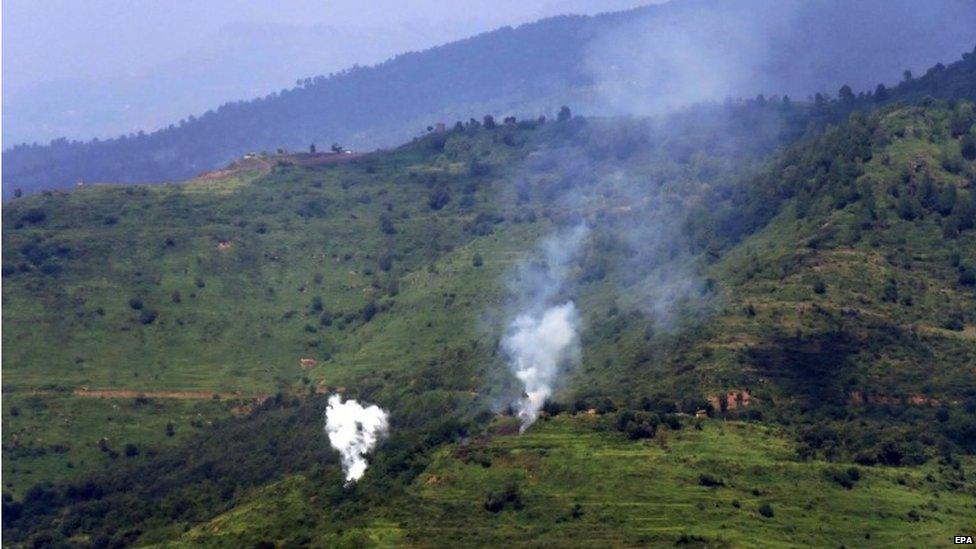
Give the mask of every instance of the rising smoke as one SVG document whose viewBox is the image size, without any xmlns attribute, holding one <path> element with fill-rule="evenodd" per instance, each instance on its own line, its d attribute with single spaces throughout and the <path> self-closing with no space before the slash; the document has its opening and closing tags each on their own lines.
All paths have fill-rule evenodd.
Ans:
<svg viewBox="0 0 976 549">
<path fill-rule="evenodd" d="M 525 395 L 515 403 L 522 432 L 537 419 L 538 412 L 552 392 L 561 367 L 579 362 L 578 331 L 579 320 L 575 305 L 571 300 L 562 304 L 548 308 L 539 315 L 525 314 L 518 316 L 511 324 L 503 345 L 510 357 L 512 370 L 518 379 L 523 383 Z"/>
<path fill-rule="evenodd" d="M 388 432 L 388 413 L 375 405 L 363 406 L 355 400 L 350 399 L 343 403 L 340 395 L 331 395 L 325 415 L 325 429 L 332 447 L 338 451 L 347 483 L 355 482 L 363 476 L 369 464 L 367 457 L 369 453 Z"/>
<path fill-rule="evenodd" d="M 543 260 L 523 264 L 511 285 L 516 295 L 515 307 L 517 312 L 509 324 L 502 342 L 512 372 L 523 385 L 523 394 L 514 404 L 523 431 L 535 421 L 544 403 L 552 394 L 563 373 L 577 365 L 580 359 L 579 338 L 579 318 L 574 301 L 560 299 L 566 284 L 571 262 L 577 256 L 588 231 L 583 224 L 569 230 L 555 233 L 543 241 L 541 248 Z"/>
</svg>

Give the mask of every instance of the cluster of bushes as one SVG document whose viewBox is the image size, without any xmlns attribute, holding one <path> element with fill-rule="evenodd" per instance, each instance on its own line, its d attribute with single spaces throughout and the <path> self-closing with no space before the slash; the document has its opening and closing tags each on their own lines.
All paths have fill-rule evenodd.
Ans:
<svg viewBox="0 0 976 549">
<path fill-rule="evenodd" d="M 506 488 L 498 492 L 490 492 L 485 496 L 484 506 L 485 510 L 492 513 L 497 513 L 503 511 L 506 507 L 510 507 L 515 510 L 521 510 L 524 506 L 518 485 L 514 483 L 510 483 Z"/>
<path fill-rule="evenodd" d="M 750 175 L 731 185 L 717 185 L 689 219 L 686 228 L 699 250 L 717 252 L 734 244 L 763 226 L 779 212 L 782 204 L 793 199 L 797 217 L 802 218 L 858 203 L 857 220 L 849 236 L 856 241 L 863 226 L 870 227 L 884 213 L 879 210 L 873 182 L 858 183 L 867 162 L 890 142 L 892 130 L 881 125 L 884 115 L 899 107 L 889 107 L 869 117 L 853 112 L 846 124 L 800 142 L 788 149 L 757 175 Z M 976 228 L 976 192 L 959 190 L 953 182 L 940 183 L 933 177 L 932 166 L 905 166 L 900 181 L 885 182 L 897 215 L 906 220 L 913 220 L 937 214 L 946 238 L 955 238 L 962 232 Z M 933 126 L 931 140 L 941 143 L 946 150 L 954 150 L 948 141 L 957 139 L 966 151 L 972 138 L 974 116 L 972 104 L 961 101 L 929 103 L 929 108 L 954 120 L 951 132 Z M 943 161 L 943 167 L 952 173 L 960 173 L 968 169 L 962 155 L 954 162 Z M 884 161 L 887 165 L 891 160 L 886 156 Z"/>
<path fill-rule="evenodd" d="M 827 417 L 793 417 L 802 424 L 797 428 L 799 457 L 806 459 L 818 458 L 830 461 L 854 461 L 862 465 L 910 466 L 923 464 L 934 457 L 950 455 L 954 452 L 976 454 L 976 402 L 970 402 L 965 406 L 950 408 L 910 408 L 895 414 L 899 406 L 863 411 L 857 419 L 857 427 L 850 426 L 851 420 L 833 420 Z"/>
<path fill-rule="evenodd" d="M 830 470 L 825 473 L 828 479 L 847 489 L 852 489 L 861 478 L 861 471 L 856 467 L 850 467 L 842 470 Z"/>
</svg>

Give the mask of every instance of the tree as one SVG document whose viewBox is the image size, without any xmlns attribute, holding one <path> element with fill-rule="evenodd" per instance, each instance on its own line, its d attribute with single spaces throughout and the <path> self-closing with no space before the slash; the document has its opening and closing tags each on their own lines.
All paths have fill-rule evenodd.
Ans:
<svg viewBox="0 0 976 549">
<path fill-rule="evenodd" d="M 331 151 L 334 153 L 341 153 L 345 150 L 344 149 L 339 143 L 333 143 L 331 146 Z"/>
<path fill-rule="evenodd" d="M 915 200 L 906 193 L 904 193 L 900 198 L 897 205 L 898 215 L 903 219 L 908 221 L 913 220 L 917 217 L 918 210 L 917 201 Z"/>
<path fill-rule="evenodd" d="M 845 84 L 840 89 L 838 93 L 838 97 L 841 103 L 848 104 L 855 102 L 855 97 L 851 88 L 851 87 Z"/>
<path fill-rule="evenodd" d="M 567 106 L 562 106 L 559 111 L 557 117 L 557 122 L 564 122 L 569 120 L 573 117 L 570 108 Z"/>
<path fill-rule="evenodd" d="M 14 191 L 14 198 L 20 198 L 22 195 L 22 189 L 20 188 L 16 188 Z"/>
<path fill-rule="evenodd" d="M 488 114 L 483 117 L 483 124 L 486 129 L 494 129 L 496 126 L 493 116 Z"/>
<path fill-rule="evenodd" d="M 450 200 L 450 194 L 445 186 L 441 185 L 434 189 L 434 190 L 430 196 L 428 202 L 431 209 L 436 211 L 442 209 Z"/>
<path fill-rule="evenodd" d="M 968 133 L 976 120 L 976 115 L 971 104 L 967 103 L 959 103 L 954 110 L 950 125 L 951 134 L 953 138 L 957 138 Z"/>
<path fill-rule="evenodd" d="M 316 146 L 313 142 L 309 147 L 309 152 L 313 154 L 316 153 Z"/>
<path fill-rule="evenodd" d="M 878 84 L 875 90 L 874 95 L 874 102 L 881 102 L 885 101 L 889 99 L 890 95 L 886 87 L 882 84 Z"/>
<path fill-rule="evenodd" d="M 364 322 L 368 322 L 371 321 L 378 311 L 378 308 L 375 302 L 370 302 L 365 305 L 361 311 L 361 316 Z"/>
<path fill-rule="evenodd" d="M 386 214 L 382 214 L 379 219 L 380 223 L 381 230 L 384 234 L 391 235 L 398 233 L 394 226 L 392 221 Z"/>
<path fill-rule="evenodd" d="M 959 276 L 959 283 L 964 286 L 976 286 L 976 268 L 969 267 L 962 270 Z"/>
<path fill-rule="evenodd" d="M 913 75 L 911 70 L 905 70 L 903 73 L 903 81 L 906 82 L 911 82 L 913 79 Z"/>
<path fill-rule="evenodd" d="M 970 134 L 968 134 L 963 137 L 961 145 L 961 153 L 964 158 L 971 161 L 976 160 L 976 139 Z"/>
<path fill-rule="evenodd" d="M 944 217 L 950 214 L 954 208 L 957 200 L 957 193 L 956 186 L 952 182 L 943 187 L 936 200 L 936 208 Z"/>
<path fill-rule="evenodd" d="M 34 224 L 38 224 L 43 222 L 46 218 L 46 213 L 43 209 L 37 208 L 32 208 L 24 213 L 21 217 L 21 221 L 28 223 Z"/>
<path fill-rule="evenodd" d="M 882 301 L 894 303 L 898 301 L 898 294 L 899 296 L 897 281 L 893 278 L 889 278 L 886 282 L 885 286 L 882 293 Z"/>
</svg>

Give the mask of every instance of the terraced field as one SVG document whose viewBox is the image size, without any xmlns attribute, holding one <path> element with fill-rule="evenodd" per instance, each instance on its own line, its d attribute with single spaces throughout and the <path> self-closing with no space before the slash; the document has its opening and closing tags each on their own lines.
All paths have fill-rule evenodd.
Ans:
<svg viewBox="0 0 976 549">
<path fill-rule="evenodd" d="M 490 546 L 521 545 L 570 547 L 691 545 L 777 547 L 800 546 L 949 546 L 951 533 L 968 531 L 976 521 L 976 504 L 971 495 L 976 485 L 964 474 L 976 464 L 970 458 L 958 469 L 935 463 L 920 469 L 864 467 L 851 463 L 814 463 L 797 460 L 795 446 L 781 430 L 751 423 L 702 420 L 680 430 L 662 432 L 656 440 L 634 442 L 615 432 L 603 416 L 561 415 L 537 425 L 524 435 L 493 435 L 444 448 L 387 516 L 371 516 L 367 525 L 336 537 L 330 532 L 314 537 L 322 547 L 337 542 L 424 546 Z M 315 516 L 318 503 L 303 490 L 304 480 L 295 476 L 255 495 L 255 500 L 187 533 L 176 545 L 211 544 L 238 545 L 286 533 L 288 525 Z M 517 502 L 508 502 L 494 512 L 485 509 L 490 494 L 502 494 L 516 486 Z M 765 503 L 772 509 L 770 517 L 759 511 Z M 847 481 L 851 470 L 857 471 L 857 480 Z"/>
</svg>

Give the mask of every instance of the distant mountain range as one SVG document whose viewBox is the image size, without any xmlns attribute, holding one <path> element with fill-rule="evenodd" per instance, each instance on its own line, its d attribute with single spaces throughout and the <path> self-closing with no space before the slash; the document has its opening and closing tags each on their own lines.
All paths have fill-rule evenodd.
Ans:
<svg viewBox="0 0 976 549">
<path fill-rule="evenodd" d="M 956 58 L 976 44 L 976 5 L 966 0 L 919 3 L 908 0 L 886 0 L 803 2 L 680 0 L 671 3 L 594 16 L 560 16 L 513 28 L 507 27 L 424 51 L 403 54 L 378 65 L 305 80 L 300 86 L 253 100 L 229 103 L 158 131 L 83 142 L 56 140 L 47 145 L 19 145 L 3 151 L 3 194 L 6 199 L 18 188 L 24 193 L 73 186 L 79 181 L 151 182 L 181 179 L 222 165 L 249 151 L 307 148 L 313 142 L 323 149 L 335 142 L 357 149 L 386 146 L 422 132 L 433 122 L 452 122 L 487 113 L 525 115 L 553 114 L 563 103 L 591 114 L 625 112 L 648 114 L 691 102 L 759 94 L 789 94 L 801 100 L 818 91 L 833 92 L 846 83 L 856 91 L 872 89 L 878 82 L 894 83 L 902 78 L 902 71 Z"/>
</svg>

